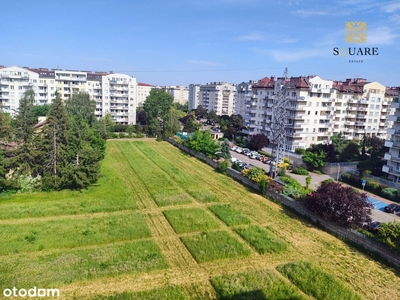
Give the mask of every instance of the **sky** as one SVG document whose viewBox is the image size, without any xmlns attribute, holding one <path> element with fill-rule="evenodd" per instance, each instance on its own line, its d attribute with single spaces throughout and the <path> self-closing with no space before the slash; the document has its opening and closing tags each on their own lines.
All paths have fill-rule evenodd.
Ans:
<svg viewBox="0 0 400 300">
<path fill-rule="evenodd" d="M 188 85 L 192 83 L 203 84 L 216 81 L 234 83 L 274 76 L 282 76 L 286 67 L 290 76 L 318 75 L 327 80 L 345 80 L 349 78 L 364 78 L 370 81 L 377 81 L 387 86 L 400 86 L 400 0 L 381 1 L 363 0 L 332 0 L 328 1 L 312 0 L 147 0 L 71 0 L 65 1 L 43 0 L 2 1 L 0 23 L 0 65 L 70 70 L 103 71 L 127 74 L 135 77 L 137 81 L 155 85 Z M 367 43 L 347 43 L 345 39 L 345 22 L 367 22 Z M 333 47 L 344 48 L 378 48 L 379 55 L 348 57 L 333 54 Z M 349 60 L 363 60 L 356 63 Z"/>
</svg>

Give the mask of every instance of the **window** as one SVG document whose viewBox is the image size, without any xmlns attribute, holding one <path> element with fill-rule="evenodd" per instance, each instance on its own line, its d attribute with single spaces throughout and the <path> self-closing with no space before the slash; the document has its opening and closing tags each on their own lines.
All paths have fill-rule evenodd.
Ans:
<svg viewBox="0 0 400 300">
<path fill-rule="evenodd" d="M 308 111 L 307 114 L 310 115 L 310 111 Z"/>
<path fill-rule="evenodd" d="M 313 130 L 314 134 L 316 131 L 316 129 L 314 127 Z"/>
<path fill-rule="evenodd" d="M 318 115 L 318 111 L 315 111 L 315 115 Z"/>
<path fill-rule="evenodd" d="M 319 106 L 319 102 L 316 102 L 316 106 L 318 107 Z"/>
</svg>

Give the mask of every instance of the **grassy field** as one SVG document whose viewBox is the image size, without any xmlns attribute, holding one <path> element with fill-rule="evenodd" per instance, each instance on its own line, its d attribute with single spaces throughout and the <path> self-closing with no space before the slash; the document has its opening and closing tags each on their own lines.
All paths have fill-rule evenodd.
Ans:
<svg viewBox="0 0 400 300">
<path fill-rule="evenodd" d="M 68 191 L 0 196 L 0 296 L 5 288 L 59 288 L 63 299 L 313 299 L 341 299 L 400 299 L 400 283 L 399 272 L 377 262 L 332 236 L 293 215 L 278 205 L 250 191 L 230 178 L 215 171 L 210 167 L 182 152 L 164 141 L 107 141 L 107 155 L 102 164 L 102 176 L 96 185 L 84 191 Z M 337 294 L 330 294 L 333 289 Z"/>
</svg>

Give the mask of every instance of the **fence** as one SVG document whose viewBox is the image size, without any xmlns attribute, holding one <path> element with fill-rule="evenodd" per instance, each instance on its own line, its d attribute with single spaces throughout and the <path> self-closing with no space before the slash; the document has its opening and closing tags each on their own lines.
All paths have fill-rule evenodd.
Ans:
<svg viewBox="0 0 400 300">
<path fill-rule="evenodd" d="M 391 181 L 368 174 L 364 174 L 363 176 L 369 178 L 370 178 L 379 183 L 393 188 L 400 189 L 400 183 Z M 360 174 L 360 172 L 359 171 L 347 170 L 346 172 L 359 176 Z"/>
<path fill-rule="evenodd" d="M 308 218 L 313 222 L 322 226 L 324 229 L 333 234 L 355 243 L 370 251 L 375 252 L 398 268 L 400 268 L 400 256 L 381 244 L 369 238 L 364 235 L 353 230 L 340 227 L 328 221 L 323 219 L 306 209 L 303 204 L 294 200 L 291 198 L 271 190 L 267 190 L 265 196 L 296 211 L 298 213 Z M 220 164 L 201 153 L 196 152 L 176 142 L 172 139 L 168 139 L 167 141 L 182 150 L 207 163 L 217 169 Z M 228 167 L 226 174 L 247 186 L 248 186 L 260 192 L 260 189 L 258 185 L 247 178 L 241 175 L 241 173 Z"/>
</svg>

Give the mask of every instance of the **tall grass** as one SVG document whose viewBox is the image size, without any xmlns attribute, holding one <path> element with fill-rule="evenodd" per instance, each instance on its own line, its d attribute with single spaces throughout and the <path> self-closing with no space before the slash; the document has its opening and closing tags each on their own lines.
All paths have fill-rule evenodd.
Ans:
<svg viewBox="0 0 400 300">
<path fill-rule="evenodd" d="M 198 208 L 183 208 L 181 209 L 176 209 L 166 210 L 163 212 L 168 221 L 171 225 L 177 234 L 199 231 L 202 231 L 210 229 L 218 228 L 220 227 L 217 221 L 216 221 L 206 213 L 204 209 Z"/>
<path fill-rule="evenodd" d="M 2 242 L 0 249 L 0 255 L 12 253 L 16 253 L 59 248 L 70 248 L 88 245 L 102 244 L 119 241 L 141 238 L 150 237 L 150 232 L 141 214 L 133 212 L 131 213 L 85 217 L 67 218 L 51 220 L 42 220 L 30 221 L 14 224 L 0 224 L 0 239 Z"/>
<path fill-rule="evenodd" d="M 29 288 L 33 286 L 48 287 L 56 287 L 60 285 L 83 280 L 92 279 L 121 274 L 144 272 L 166 268 L 167 264 L 158 247 L 153 241 L 149 240 L 128 242 L 86 249 L 61 250 L 41 253 L 13 255 L 1 260 L 0 269 L 0 289 L 9 288 L 15 286 L 18 288 Z"/>
<path fill-rule="evenodd" d="M 250 224 L 250 219 L 245 216 L 239 211 L 232 208 L 231 204 L 222 204 L 218 205 L 215 205 L 207 207 L 220 219 L 229 226 L 233 226 L 246 224 Z"/>
<path fill-rule="evenodd" d="M 317 299 L 342 300 L 359 300 L 362 298 L 343 283 L 333 276 L 332 275 L 322 271 L 319 267 L 308 262 L 303 261 L 301 262 L 291 263 L 283 265 L 277 267 L 277 270 L 287 277 L 305 293 Z"/>
<path fill-rule="evenodd" d="M 235 228 L 234 230 L 245 240 L 254 248 L 261 254 L 270 253 L 279 253 L 286 250 L 288 246 L 288 243 L 273 233 L 269 230 L 255 225 L 249 225 L 251 226 Z"/>
<path fill-rule="evenodd" d="M 259 271 L 244 273 L 222 276 L 211 278 L 211 283 L 216 291 L 218 299 L 252 300 L 267 299 L 308 299 L 292 286 L 281 279 L 271 270 L 259 270 Z"/>
<path fill-rule="evenodd" d="M 251 252 L 242 244 L 236 239 L 227 232 L 225 231 L 215 231 L 213 232 L 203 232 L 198 234 L 187 236 L 182 236 L 181 239 L 189 251 L 195 259 L 199 263 L 221 259 L 238 257 L 250 255 Z"/>
</svg>

